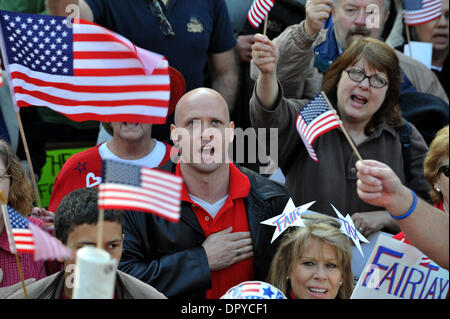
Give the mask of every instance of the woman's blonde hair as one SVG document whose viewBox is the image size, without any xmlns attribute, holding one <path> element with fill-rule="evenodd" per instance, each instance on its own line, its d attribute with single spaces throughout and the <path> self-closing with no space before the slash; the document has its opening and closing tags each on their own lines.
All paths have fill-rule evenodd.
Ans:
<svg viewBox="0 0 450 319">
<path fill-rule="evenodd" d="M 349 241 L 347 236 L 340 231 L 340 223 L 331 217 L 312 214 L 301 216 L 306 226 L 307 227 L 299 227 L 287 232 L 284 236 L 271 265 L 267 281 L 282 291 L 287 296 L 289 295 L 290 283 L 288 277 L 294 264 L 302 255 L 312 240 L 317 239 L 336 247 L 337 255 L 337 266 L 342 275 L 343 283 L 339 290 L 336 298 L 345 299 L 349 299 L 353 290 L 353 276 L 351 266 L 352 255 Z"/>
<path fill-rule="evenodd" d="M 431 143 L 429 150 L 425 158 L 424 163 L 424 175 L 431 187 L 429 193 L 432 199 L 436 204 L 443 200 L 442 192 L 437 192 L 434 188 L 434 184 L 437 178 L 437 173 L 443 159 L 449 156 L 449 127 L 448 125 L 438 131 L 435 137 Z"/>
<path fill-rule="evenodd" d="M 9 193 L 7 201 L 11 207 L 26 217 L 30 214 L 33 207 L 33 194 L 31 182 L 25 170 L 21 165 L 20 161 L 11 147 L 6 141 L 0 139 L 0 158 L 4 163 L 6 170 L 5 174 L 11 175 L 11 180 Z"/>
</svg>

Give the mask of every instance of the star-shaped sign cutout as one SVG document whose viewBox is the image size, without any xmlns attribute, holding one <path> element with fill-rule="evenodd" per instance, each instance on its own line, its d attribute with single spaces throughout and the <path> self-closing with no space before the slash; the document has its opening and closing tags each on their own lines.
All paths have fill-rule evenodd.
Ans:
<svg viewBox="0 0 450 319">
<path fill-rule="evenodd" d="M 369 242 L 356 228 L 349 214 L 347 214 L 345 218 L 331 203 L 331 205 L 338 216 L 341 222 L 341 229 L 340 227 L 341 232 L 345 234 L 349 237 L 351 238 L 355 245 L 358 249 L 362 256 L 364 256 L 364 255 L 361 248 L 360 241 L 362 242 L 369 243 Z"/>
<path fill-rule="evenodd" d="M 282 213 L 274 217 L 261 222 L 263 224 L 272 226 L 276 226 L 276 228 L 272 238 L 271 243 L 273 243 L 276 239 L 280 235 L 289 227 L 294 226 L 299 226 L 304 227 L 305 225 L 302 219 L 301 220 L 301 215 L 311 206 L 315 203 L 315 201 L 296 207 L 291 197 L 286 205 Z"/>
</svg>

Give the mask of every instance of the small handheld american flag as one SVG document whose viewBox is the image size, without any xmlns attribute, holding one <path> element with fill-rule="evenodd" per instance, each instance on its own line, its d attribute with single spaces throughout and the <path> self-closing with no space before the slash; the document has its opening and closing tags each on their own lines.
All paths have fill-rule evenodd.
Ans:
<svg viewBox="0 0 450 319">
<path fill-rule="evenodd" d="M 61 242 L 32 223 L 8 205 L 6 210 L 3 210 L 4 216 L 5 228 L 7 232 L 11 253 L 16 254 L 17 252 L 30 253 L 34 253 L 34 261 L 44 260 L 61 259 L 70 258 L 72 254 L 71 250 L 61 243 Z"/>
<path fill-rule="evenodd" d="M 340 126 L 340 122 L 337 116 L 330 108 L 326 100 L 321 92 L 302 108 L 298 114 L 296 124 L 297 130 L 311 158 L 317 163 L 318 159 L 312 144 L 316 138 L 329 131 Z"/>
<path fill-rule="evenodd" d="M 99 209 L 116 209 L 141 211 L 155 214 L 174 222 L 178 222 L 180 215 L 180 202 L 182 186 L 182 178 L 162 171 L 142 166 L 127 164 L 109 160 L 103 161 L 103 183 L 99 185 L 99 194 L 98 205 Z"/>
<path fill-rule="evenodd" d="M 442 0 L 402 0 L 403 4 L 403 13 L 405 24 L 412 26 L 429 22 L 440 17 L 441 13 Z"/>
<path fill-rule="evenodd" d="M 75 21 L 69 27 L 67 18 L 55 16 L 39 15 L 4 11 L 0 11 L 2 52 L 6 69 L 10 75 L 12 91 L 18 107 L 45 106 L 63 114 L 75 121 L 117 121 L 159 124 L 165 123 L 168 110 L 170 91 L 170 80 L 167 60 L 161 55 L 139 48 L 122 36 L 98 25 L 81 19 Z"/>
<path fill-rule="evenodd" d="M 254 0 L 250 9 L 248 13 L 248 20 L 252 26 L 256 29 L 258 28 L 261 23 L 269 13 L 269 12 L 274 5 L 274 0 Z"/>
</svg>

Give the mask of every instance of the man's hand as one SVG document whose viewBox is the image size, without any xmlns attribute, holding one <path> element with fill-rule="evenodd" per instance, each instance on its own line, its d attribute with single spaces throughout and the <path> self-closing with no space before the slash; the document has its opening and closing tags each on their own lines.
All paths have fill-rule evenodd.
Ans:
<svg viewBox="0 0 450 319">
<path fill-rule="evenodd" d="M 374 206 L 384 207 L 393 215 L 401 215 L 407 211 L 413 201 L 413 196 L 409 190 L 402 183 L 396 174 L 392 170 L 390 167 L 383 163 L 373 160 L 356 161 L 356 168 L 358 169 L 357 194 L 362 200 Z"/>
<path fill-rule="evenodd" d="M 255 41 L 254 39 L 254 35 L 239 35 L 237 39 L 236 50 L 239 58 L 241 62 L 250 63 L 250 62 L 252 58 L 252 45 L 253 45 Z"/>
<path fill-rule="evenodd" d="M 15 284 L 10 286 L 4 287 L 0 287 L 0 299 L 5 299 L 9 296 L 21 289 L 23 289 L 22 284 L 23 283 L 19 282 Z M 30 278 L 30 279 L 25 280 L 25 285 L 27 286 L 34 282 L 35 280 L 34 278 Z M 3 280 L 4 274 L 2 269 L 0 269 L 0 284 Z"/>
<path fill-rule="evenodd" d="M 389 215 L 387 211 L 372 211 L 368 212 L 356 213 L 351 216 L 356 229 L 363 235 L 367 238 L 371 235 L 377 232 L 382 230 L 383 228 L 388 227 L 392 228 L 394 221 Z M 394 230 L 397 232 L 399 231 L 398 227 Z"/>
<path fill-rule="evenodd" d="M 249 232 L 240 232 L 232 233 L 232 227 L 229 227 L 221 231 L 210 235 L 202 245 L 205 250 L 208 260 L 210 271 L 217 271 L 228 267 L 231 265 L 253 256 L 253 251 L 252 240 Z"/>
<path fill-rule="evenodd" d="M 48 211 L 44 208 L 33 207 L 31 214 L 31 217 L 34 217 L 40 219 L 45 222 L 44 223 L 44 230 L 46 231 L 53 236 L 54 236 L 54 220 L 55 214 L 52 212 Z"/>
<path fill-rule="evenodd" d="M 279 55 L 278 49 L 274 43 L 270 41 L 268 37 L 261 34 L 255 34 L 254 38 L 255 42 L 252 46 L 252 58 L 254 63 L 262 74 L 275 74 Z"/>
<path fill-rule="evenodd" d="M 305 30 L 309 37 L 315 37 L 322 29 L 324 21 L 328 19 L 331 13 L 334 4 L 333 0 L 306 0 L 305 11 L 306 13 Z"/>
</svg>

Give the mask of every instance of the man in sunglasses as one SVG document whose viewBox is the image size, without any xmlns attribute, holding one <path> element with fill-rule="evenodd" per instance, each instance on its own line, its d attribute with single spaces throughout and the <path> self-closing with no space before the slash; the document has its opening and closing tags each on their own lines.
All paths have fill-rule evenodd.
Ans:
<svg viewBox="0 0 450 319">
<path fill-rule="evenodd" d="M 234 49 L 236 42 L 224 0 L 144 0 L 134 1 L 112 0 L 47 0 L 49 14 L 66 16 L 70 13 L 71 7 L 66 7 L 70 4 L 78 4 L 80 18 L 94 22 L 120 34 L 127 38 L 139 47 L 164 55 L 169 60 L 169 65 L 180 71 L 186 81 L 186 91 L 207 85 L 205 77 L 205 65 L 211 72 L 211 87 L 218 91 L 225 99 L 229 107 L 233 107 L 238 80 L 237 66 L 234 54 Z M 171 116 L 165 125 L 154 125 L 151 137 L 164 141 L 169 140 L 169 126 L 173 120 Z"/>
<path fill-rule="evenodd" d="M 391 0 L 307 0 L 305 8 L 306 12 L 306 19 L 300 23 L 289 27 L 279 36 L 273 40 L 279 49 L 279 61 L 277 71 L 277 77 L 281 84 L 286 97 L 300 99 L 311 98 L 320 92 L 323 75 L 329 67 L 353 41 L 363 37 L 370 37 L 382 40 L 384 25 L 389 16 L 390 4 Z M 448 104 L 448 98 L 437 77 L 423 64 L 396 50 L 403 76 L 401 92 L 414 92 L 427 93 L 439 97 Z M 256 79 L 258 75 L 257 69 L 252 62 L 251 72 L 252 78 Z M 323 28 L 325 22 L 329 27 Z"/>
</svg>

